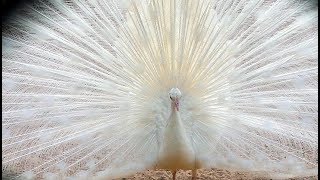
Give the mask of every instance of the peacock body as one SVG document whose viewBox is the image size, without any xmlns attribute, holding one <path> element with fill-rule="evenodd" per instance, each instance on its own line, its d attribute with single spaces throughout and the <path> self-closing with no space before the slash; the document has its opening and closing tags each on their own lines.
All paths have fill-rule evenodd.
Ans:
<svg viewBox="0 0 320 180">
<path fill-rule="evenodd" d="M 282 178 L 317 175 L 318 165 L 318 109 L 318 71 L 317 10 L 308 2 L 280 0 L 160 0 L 104 1 L 56 0 L 39 2 L 27 5 L 6 24 L 2 36 L 2 171 L 14 171 L 20 179 L 109 179 L 123 177 L 146 169 L 161 168 L 170 170 L 208 168 L 213 167 L 234 170 L 262 172 L 265 177 Z"/>
</svg>

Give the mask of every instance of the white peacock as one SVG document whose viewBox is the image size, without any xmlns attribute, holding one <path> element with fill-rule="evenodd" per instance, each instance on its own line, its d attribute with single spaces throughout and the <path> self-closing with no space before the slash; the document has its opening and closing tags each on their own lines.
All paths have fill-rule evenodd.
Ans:
<svg viewBox="0 0 320 180">
<path fill-rule="evenodd" d="M 122 177 L 147 169 L 160 168 L 172 170 L 174 179 L 177 169 L 193 170 L 192 179 L 196 178 L 196 169 L 212 167 L 234 170 L 263 172 L 265 177 L 280 178 L 317 175 L 318 163 L 318 121 L 317 112 L 318 102 L 317 11 L 310 3 L 284 0 L 163 0 L 101 1 L 56 0 L 42 1 L 27 5 L 5 24 L 2 36 L 2 172 L 14 171 L 20 179 L 109 179 Z"/>
</svg>

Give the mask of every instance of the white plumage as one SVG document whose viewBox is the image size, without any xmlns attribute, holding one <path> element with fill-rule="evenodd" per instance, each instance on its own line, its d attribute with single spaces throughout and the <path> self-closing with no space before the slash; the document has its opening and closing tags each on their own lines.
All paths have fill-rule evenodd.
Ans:
<svg viewBox="0 0 320 180">
<path fill-rule="evenodd" d="M 15 172 L 21 179 L 108 179 L 127 176 L 133 173 L 153 168 L 190 169 L 213 167 L 234 170 L 262 172 L 266 177 L 282 178 L 317 175 L 318 163 L 318 109 L 318 70 L 317 11 L 310 3 L 284 0 L 160 0 L 104 1 L 56 0 L 51 2 L 41 1 L 27 6 L 6 24 L 2 36 L 2 172 Z"/>
</svg>

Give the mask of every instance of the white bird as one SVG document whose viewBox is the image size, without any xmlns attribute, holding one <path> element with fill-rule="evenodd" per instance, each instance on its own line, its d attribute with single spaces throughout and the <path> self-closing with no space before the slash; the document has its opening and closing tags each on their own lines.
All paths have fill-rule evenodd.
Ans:
<svg viewBox="0 0 320 180">
<path fill-rule="evenodd" d="M 178 88 L 172 88 L 169 93 L 171 101 L 171 112 L 169 118 L 166 122 L 167 124 L 164 129 L 164 133 L 162 139 L 161 137 L 162 143 L 160 146 L 157 165 L 157 168 L 166 169 L 171 169 L 173 172 L 173 179 L 175 179 L 175 175 L 177 170 L 181 169 L 188 170 L 192 169 L 193 171 L 192 178 L 195 178 L 196 162 L 195 153 L 190 140 L 188 136 L 179 112 L 180 108 L 180 103 L 181 93 Z"/>
<path fill-rule="evenodd" d="M 318 11 L 311 3 L 285 0 L 140 0 L 104 1 L 56 0 L 51 2 L 41 1 L 26 5 L 3 26 L 2 43 L 2 172 L 15 173 L 17 178 L 28 179 L 108 179 L 124 177 L 143 170 L 156 168 L 172 170 L 174 180 L 177 169 L 192 170 L 192 178 L 196 179 L 196 170 L 200 168 L 219 168 L 262 173 L 264 177 L 280 179 L 286 178 L 317 175 L 318 165 L 318 104 L 318 40 Z"/>
</svg>

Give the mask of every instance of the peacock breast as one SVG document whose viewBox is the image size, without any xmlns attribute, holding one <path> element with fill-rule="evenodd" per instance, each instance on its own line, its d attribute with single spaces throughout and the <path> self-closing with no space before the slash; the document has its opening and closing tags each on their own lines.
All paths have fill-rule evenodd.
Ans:
<svg viewBox="0 0 320 180">
<path fill-rule="evenodd" d="M 162 144 L 159 151 L 159 157 L 158 168 L 165 169 L 169 169 L 173 170 L 180 169 L 190 170 L 195 168 L 195 154 L 190 141 L 186 135 L 186 131 L 179 117 L 180 116 L 173 115 L 165 130 L 163 139 Z"/>
</svg>

